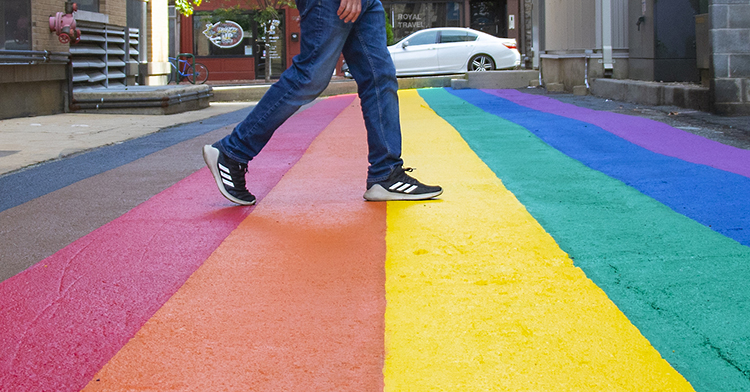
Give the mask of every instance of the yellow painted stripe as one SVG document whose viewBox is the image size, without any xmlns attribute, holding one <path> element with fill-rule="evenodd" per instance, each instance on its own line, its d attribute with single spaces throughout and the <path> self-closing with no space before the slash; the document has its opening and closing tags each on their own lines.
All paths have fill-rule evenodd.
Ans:
<svg viewBox="0 0 750 392">
<path fill-rule="evenodd" d="M 400 92 L 406 164 L 419 167 L 415 174 L 422 181 L 440 183 L 446 190 L 441 200 L 424 202 L 389 202 L 387 223 L 386 292 L 386 357 L 384 371 L 385 391 L 692 391 L 690 384 L 669 365 L 609 299 L 571 260 L 452 128 L 431 110 L 414 90 Z"/>
</svg>

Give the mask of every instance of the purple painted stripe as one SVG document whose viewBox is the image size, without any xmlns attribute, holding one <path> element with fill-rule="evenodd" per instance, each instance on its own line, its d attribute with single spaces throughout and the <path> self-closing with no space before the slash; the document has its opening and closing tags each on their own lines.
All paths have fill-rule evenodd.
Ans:
<svg viewBox="0 0 750 392">
<path fill-rule="evenodd" d="M 649 119 L 602 111 L 598 111 L 561 102 L 552 98 L 524 93 L 516 90 L 481 90 L 532 109 L 593 124 L 630 142 L 657 153 L 677 158 L 689 162 L 706 165 L 718 169 L 748 177 L 750 177 L 750 151 L 730 146 L 675 128 L 663 123 Z"/>
<path fill-rule="evenodd" d="M 0 391 L 79 391 L 96 373 L 184 283 L 187 279 L 253 209 L 234 207 L 219 194 L 208 171 L 205 167 L 118 218 L 83 237 L 32 267 L 0 284 Z M 353 101 L 354 95 L 325 100 L 295 116 L 279 129 L 265 150 L 249 166 L 248 176 L 253 191 L 262 199 L 301 157 L 318 134 Z"/>
</svg>

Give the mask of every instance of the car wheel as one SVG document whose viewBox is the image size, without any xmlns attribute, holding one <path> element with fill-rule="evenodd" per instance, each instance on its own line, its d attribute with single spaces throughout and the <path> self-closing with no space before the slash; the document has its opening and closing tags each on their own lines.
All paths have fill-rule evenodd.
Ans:
<svg viewBox="0 0 750 392">
<path fill-rule="evenodd" d="M 470 60 L 468 64 L 468 71 L 487 71 L 495 69 L 495 64 L 492 58 L 488 55 L 483 54 L 474 55 Z"/>
</svg>

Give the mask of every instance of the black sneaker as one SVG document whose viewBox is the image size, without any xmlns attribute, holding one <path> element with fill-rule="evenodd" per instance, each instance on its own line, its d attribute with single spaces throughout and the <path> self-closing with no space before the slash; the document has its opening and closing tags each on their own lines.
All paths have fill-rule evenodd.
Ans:
<svg viewBox="0 0 750 392">
<path fill-rule="evenodd" d="M 433 198 L 443 193 L 442 187 L 426 185 L 421 183 L 407 174 L 407 172 L 411 172 L 415 169 L 399 167 L 393 170 L 388 179 L 380 182 L 368 183 L 366 192 L 363 197 L 369 201 L 385 201 L 408 200 L 424 200 Z"/>
<path fill-rule="evenodd" d="M 213 176 L 220 191 L 224 197 L 233 202 L 240 205 L 255 205 L 256 199 L 246 188 L 245 175 L 247 171 L 247 165 L 235 161 L 229 158 L 218 149 L 210 145 L 203 146 L 203 156 L 205 161 Z"/>
</svg>

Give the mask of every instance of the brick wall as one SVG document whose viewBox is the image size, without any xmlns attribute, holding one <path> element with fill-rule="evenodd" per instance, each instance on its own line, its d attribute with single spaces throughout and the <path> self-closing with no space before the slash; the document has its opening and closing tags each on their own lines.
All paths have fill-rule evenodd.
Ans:
<svg viewBox="0 0 750 392">
<path fill-rule="evenodd" d="M 31 5 L 32 31 L 32 50 L 39 50 L 37 51 L 47 50 L 55 52 L 67 52 L 69 49 L 69 45 L 60 43 L 57 36 L 49 30 L 49 17 L 54 15 L 58 12 L 65 12 L 65 0 L 32 0 Z"/>
<path fill-rule="evenodd" d="M 58 12 L 64 12 L 65 8 L 65 0 L 31 0 L 32 26 L 32 50 L 46 50 L 58 52 L 67 52 L 69 49 L 69 45 L 60 43 L 56 35 L 49 30 L 49 17 L 54 15 Z M 101 13 L 108 15 L 110 24 L 120 26 L 125 26 L 127 22 L 126 8 L 126 0 L 100 0 L 100 9 Z"/>
<path fill-rule="evenodd" d="M 750 0 L 712 0 L 709 10 L 711 20 L 710 33 L 710 40 L 712 51 L 712 92 L 714 109 L 717 113 L 729 115 L 750 115 Z"/>
<path fill-rule="evenodd" d="M 100 11 L 105 14 L 109 15 L 109 23 L 114 25 L 121 26 L 126 26 L 127 22 L 127 7 L 126 0 L 100 0 Z"/>
</svg>

